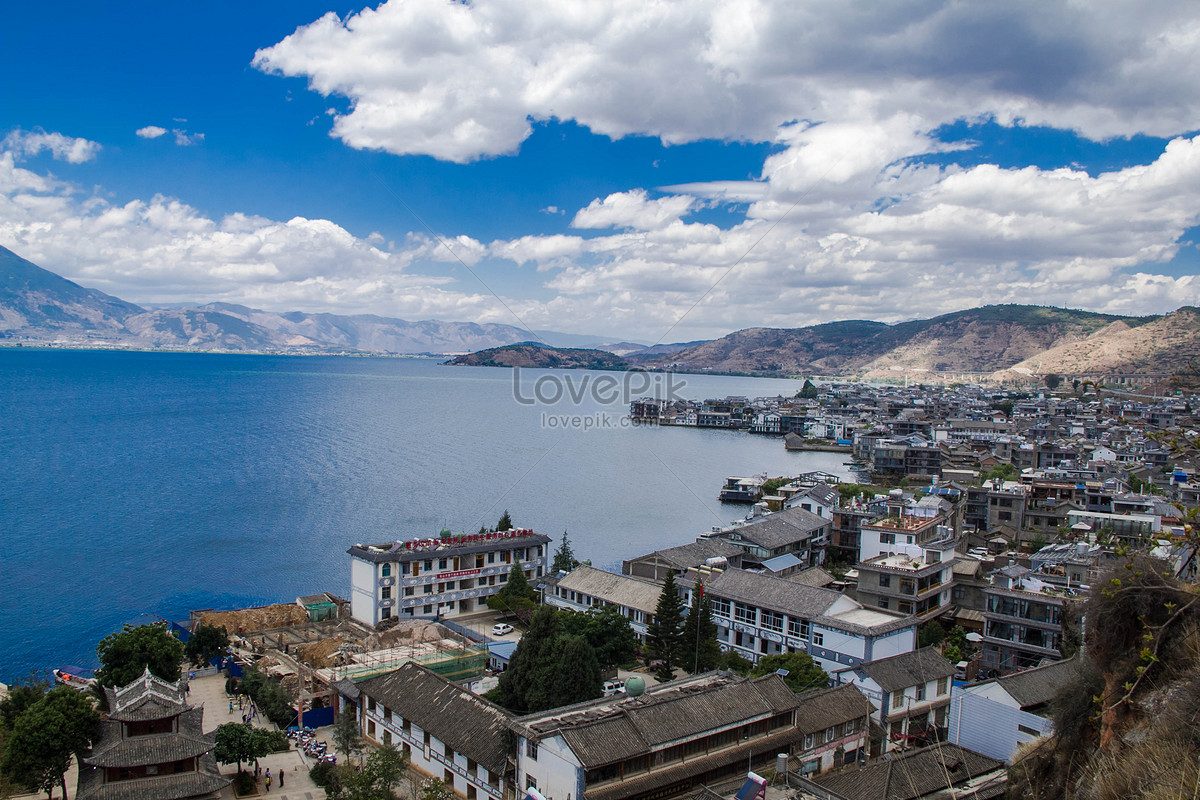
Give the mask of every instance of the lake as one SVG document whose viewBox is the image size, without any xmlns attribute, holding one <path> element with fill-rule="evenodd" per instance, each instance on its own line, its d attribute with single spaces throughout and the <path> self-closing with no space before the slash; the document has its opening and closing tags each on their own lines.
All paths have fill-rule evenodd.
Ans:
<svg viewBox="0 0 1200 800">
<path fill-rule="evenodd" d="M 350 544 L 434 536 L 443 529 L 472 532 L 495 523 L 507 508 L 516 524 L 558 538 L 568 530 L 577 556 L 616 570 L 623 558 L 694 540 L 696 535 L 745 514 L 746 506 L 723 506 L 715 497 L 726 475 L 790 474 L 819 469 L 847 476 L 842 453 L 787 453 L 780 439 L 726 431 L 631 425 L 625 419 L 629 395 L 670 392 L 685 398 L 795 394 L 798 381 L 701 375 L 655 376 L 657 386 L 621 385 L 646 379 L 617 373 L 449 367 L 430 359 L 279 356 L 0 348 L 0 682 L 64 664 L 95 667 L 95 644 L 123 623 L 155 616 L 182 620 L 191 609 L 285 601 L 324 590 L 348 596 Z"/>
</svg>

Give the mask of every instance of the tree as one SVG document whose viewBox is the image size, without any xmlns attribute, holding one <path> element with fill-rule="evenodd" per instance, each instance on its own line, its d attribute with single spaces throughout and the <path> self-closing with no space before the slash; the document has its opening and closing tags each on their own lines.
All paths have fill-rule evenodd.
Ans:
<svg viewBox="0 0 1200 800">
<path fill-rule="evenodd" d="M 628 619 L 614 606 L 595 606 L 583 613 L 565 613 L 560 616 L 560 628 L 567 634 L 583 636 L 592 647 L 602 669 L 608 669 L 632 663 L 636 660 L 637 646 L 637 637 Z"/>
<path fill-rule="evenodd" d="M 346 800 L 393 800 L 396 796 L 394 790 L 403 778 L 408 767 L 407 757 L 392 745 L 381 745 L 372 749 L 360 769 L 356 769 L 347 764 L 339 768 L 341 788 L 340 797 Z"/>
<path fill-rule="evenodd" d="M 509 666 L 500 676 L 498 687 L 502 705 L 513 711 L 525 712 L 529 709 L 528 695 L 535 682 L 541 678 L 554 650 L 555 641 L 559 633 L 559 620 L 557 612 L 549 606 L 543 606 L 533 614 L 529 626 L 512 656 Z"/>
<path fill-rule="evenodd" d="M 7 697 L 0 701 L 0 728 L 11 730 L 22 713 L 42 699 L 51 687 L 49 683 L 31 676 L 28 680 L 20 684 L 16 684 L 9 688 Z"/>
<path fill-rule="evenodd" d="M 508 531 L 513 529 L 513 524 L 508 510 L 506 509 L 497 524 L 496 531 Z"/>
<path fill-rule="evenodd" d="M 781 669 L 787 670 L 788 674 L 784 678 L 786 684 L 795 692 L 799 692 L 828 687 L 829 677 L 825 671 L 819 667 L 807 653 L 797 652 L 763 656 L 749 673 L 752 678 L 772 674 Z"/>
<path fill-rule="evenodd" d="M 559 547 L 555 554 L 551 568 L 552 572 L 569 572 L 578 566 L 579 562 L 575 557 L 569 541 L 567 532 L 565 530 Z"/>
<path fill-rule="evenodd" d="M 296 716 L 290 693 L 284 689 L 279 681 L 251 666 L 244 669 L 241 684 L 242 688 L 254 701 L 263 714 L 278 726 L 282 728 L 292 724 Z"/>
<path fill-rule="evenodd" d="M 819 395 L 818 389 L 810 380 L 806 379 L 800 391 L 797 393 L 796 397 L 802 399 L 817 399 Z"/>
<path fill-rule="evenodd" d="M 649 656 L 651 660 L 660 662 L 655 673 L 655 678 L 670 680 L 673 675 L 672 668 L 679 663 L 682 628 L 683 606 L 676 587 L 674 570 L 668 570 L 652 622 L 648 625 L 647 634 Z"/>
<path fill-rule="evenodd" d="M 488 597 L 486 602 L 490 609 L 498 611 L 506 611 L 514 613 L 518 611 L 531 609 L 536 606 L 537 592 L 529 583 L 519 562 L 514 562 L 510 569 L 507 583 L 495 594 Z"/>
<path fill-rule="evenodd" d="M 61 786 L 64 800 L 68 797 L 65 775 L 71 764 L 72 756 L 88 749 L 100 730 L 100 716 L 90 696 L 67 687 L 58 687 L 48 692 L 17 718 L 4 753 L 3 771 L 15 781 L 32 789 L 46 791 L 49 796 L 56 784 Z"/>
<path fill-rule="evenodd" d="M 432 777 L 430 780 L 423 785 L 420 797 L 420 800 L 457 800 L 457 795 L 440 780 Z"/>
<path fill-rule="evenodd" d="M 698 584 L 689 612 L 683 622 L 680 657 L 681 666 L 692 673 L 704 672 L 716 668 L 720 657 L 720 651 L 717 639 L 717 627 L 712 619 L 711 600 L 703 591 L 703 584 Z"/>
<path fill-rule="evenodd" d="M 151 673 L 164 680 L 174 682 L 180 679 L 185 646 L 170 634 L 164 622 L 139 626 L 125 625 L 122 630 L 105 637 L 97 646 L 97 655 L 101 665 L 95 674 L 98 685 L 113 687 L 125 686 L 140 677 L 148 666 Z"/>
<path fill-rule="evenodd" d="M 549 692 L 531 691 L 530 712 L 563 706 L 598 698 L 602 696 L 603 688 L 600 665 L 593 649 L 583 637 L 559 634 L 555 645 L 553 662 L 545 672 L 547 679 L 540 684 Z"/>
<path fill-rule="evenodd" d="M 195 666 L 207 666 L 212 659 L 224 655 L 229 645 L 229 639 L 225 628 L 209 625 L 201 624 L 191 634 L 185 645 L 185 655 Z"/>
<path fill-rule="evenodd" d="M 935 646 L 941 644 L 946 638 L 945 630 L 939 622 L 934 619 L 918 627 L 918 647 L 922 647 Z"/>
<path fill-rule="evenodd" d="M 236 763 L 240 774 L 242 761 L 252 762 L 271 753 L 271 745 L 268 731 L 237 722 L 230 722 L 219 725 L 215 733 L 215 744 L 214 755 L 217 761 L 223 764 Z"/>
<path fill-rule="evenodd" d="M 363 750 L 363 741 L 360 734 L 359 724 L 353 711 L 347 709 L 339 713 L 333 727 L 332 736 L 336 752 L 340 753 L 347 759 L 352 755 Z"/>
<path fill-rule="evenodd" d="M 1062 380 L 1061 376 L 1056 373 L 1049 373 L 1044 376 L 1044 382 L 1047 388 L 1054 392 L 1061 384 Z"/>
</svg>

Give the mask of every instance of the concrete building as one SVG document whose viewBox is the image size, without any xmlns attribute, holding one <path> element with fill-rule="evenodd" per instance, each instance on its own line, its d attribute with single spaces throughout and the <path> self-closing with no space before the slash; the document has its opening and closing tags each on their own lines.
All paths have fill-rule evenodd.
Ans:
<svg viewBox="0 0 1200 800">
<path fill-rule="evenodd" d="M 1018 672 L 1000 678 L 952 689 L 948 740 L 990 757 L 1012 763 L 1019 746 L 1053 732 L 1049 704 L 1061 689 L 1079 679 L 1080 665 L 1076 658 Z"/>
<path fill-rule="evenodd" d="M 698 540 L 722 539 L 743 549 L 742 563 L 745 568 L 756 567 L 774 557 L 790 554 L 799 559 L 802 568 L 820 565 L 824 560 L 824 549 L 830 538 L 832 521 L 799 508 L 792 508 L 767 514 L 749 521 L 726 528 L 718 528 Z"/>
<path fill-rule="evenodd" d="M 990 574 L 991 585 L 984 588 L 985 600 L 983 642 L 983 662 L 985 667 L 1007 671 L 1023 669 L 1037 665 L 1044 659 L 1058 660 L 1066 626 L 1073 624 L 1077 609 L 1074 601 L 1078 593 L 1049 583 L 1028 569 L 1015 564 L 1011 564 Z"/>
<path fill-rule="evenodd" d="M 883 730 L 886 737 L 885 751 L 924 745 L 942 738 L 947 727 L 950 702 L 950 689 L 955 667 L 930 646 L 907 653 L 866 663 L 835 673 L 833 677 L 839 683 L 851 683 L 858 687 L 876 708 L 871 717 Z"/>
<path fill-rule="evenodd" d="M 657 581 L 665 580 L 668 570 L 674 570 L 677 574 L 704 565 L 715 564 L 732 568 L 740 568 L 744 549 L 723 539 L 706 539 L 695 542 L 659 550 L 622 562 L 622 572 L 627 575 Z"/>
<path fill-rule="evenodd" d="M 858 579 L 857 590 L 858 600 L 865 606 L 897 611 L 902 614 L 913 615 L 924 621 L 940 616 L 952 608 L 955 555 L 955 540 L 951 537 L 923 545 L 919 556 L 904 554 L 879 556 L 857 564 Z"/>
<path fill-rule="evenodd" d="M 507 582 L 512 564 L 519 564 L 529 581 L 544 576 L 548 563 L 548 545 L 550 538 L 527 529 L 469 535 L 449 535 L 438 538 L 353 546 L 347 551 L 351 557 L 351 615 L 369 626 L 394 617 L 452 617 L 485 609 L 487 597 L 497 593 Z"/>
<path fill-rule="evenodd" d="M 546 583 L 544 602 L 548 605 L 582 613 L 595 606 L 613 606 L 630 621 L 630 626 L 641 641 L 645 641 L 648 626 L 652 620 L 662 588 L 660 584 L 645 579 L 612 573 L 585 565 L 581 565 L 561 578 L 549 579 Z"/>
</svg>

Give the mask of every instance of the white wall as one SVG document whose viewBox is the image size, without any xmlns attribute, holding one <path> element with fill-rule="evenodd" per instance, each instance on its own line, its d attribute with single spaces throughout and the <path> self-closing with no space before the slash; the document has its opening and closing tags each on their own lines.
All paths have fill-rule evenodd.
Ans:
<svg viewBox="0 0 1200 800">
<path fill-rule="evenodd" d="M 351 613 L 354 618 L 368 625 L 374 625 L 379 621 L 376 597 L 376 565 L 351 556 Z"/>
<path fill-rule="evenodd" d="M 527 787 L 526 775 L 533 776 L 537 783 L 538 791 L 549 800 L 578 800 L 583 790 L 581 764 L 560 735 L 542 739 L 538 745 L 538 753 L 536 762 L 526 756 L 526 738 L 520 737 L 518 741 L 518 794 Z"/>
<path fill-rule="evenodd" d="M 871 652 L 871 660 L 876 660 L 914 651 L 916 644 L 916 634 L 914 628 L 908 628 L 884 636 L 878 637 L 873 640 Z"/>
<path fill-rule="evenodd" d="M 1019 726 L 1047 735 L 1053 732 L 1053 726 L 1050 721 L 1029 713 L 1012 708 L 988 698 L 965 691 L 962 686 L 952 689 L 948 740 L 992 758 L 1011 763 L 1020 744 L 1034 740 L 1040 736 L 1020 731 Z"/>
</svg>

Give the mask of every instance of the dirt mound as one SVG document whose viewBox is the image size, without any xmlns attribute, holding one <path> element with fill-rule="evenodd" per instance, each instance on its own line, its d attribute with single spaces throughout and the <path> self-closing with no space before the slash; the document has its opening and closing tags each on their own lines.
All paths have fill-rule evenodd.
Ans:
<svg viewBox="0 0 1200 800">
<path fill-rule="evenodd" d="M 230 635 L 247 634 L 270 629 L 304 624 L 308 622 L 308 614 L 304 609 L 294 604 L 276 604 L 262 607 L 220 612 L 205 612 L 200 615 L 201 624 L 224 627 Z"/>
<path fill-rule="evenodd" d="M 335 665 L 334 656 L 338 653 L 339 649 L 347 640 L 343 637 L 338 636 L 319 640 L 304 647 L 298 654 L 298 660 L 316 669 L 327 668 Z"/>
</svg>

